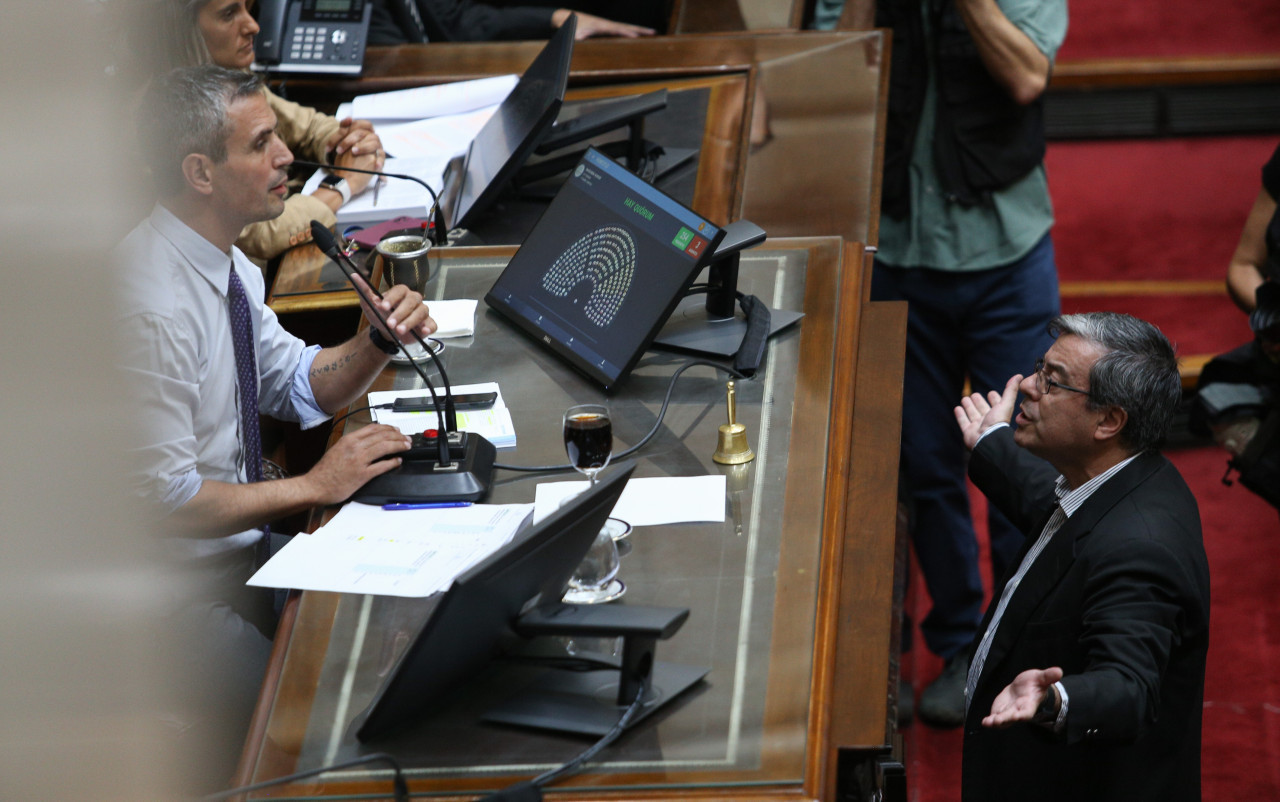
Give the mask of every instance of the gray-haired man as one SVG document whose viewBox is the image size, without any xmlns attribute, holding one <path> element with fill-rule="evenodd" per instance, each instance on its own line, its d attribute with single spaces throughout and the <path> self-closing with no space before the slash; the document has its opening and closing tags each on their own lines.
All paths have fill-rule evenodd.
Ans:
<svg viewBox="0 0 1280 802">
<path fill-rule="evenodd" d="M 1019 566 L 987 612 L 968 676 L 962 793 L 965 800 L 1198 800 L 1200 796 L 1200 730 L 1209 617 L 1209 578 L 1196 502 L 1177 471 L 1159 452 L 1180 399 L 1180 382 L 1173 348 L 1154 326 L 1126 315 L 1096 313 L 1058 317 L 1050 327 L 1057 339 L 1031 375 L 1011 377 L 1002 393 L 966 397 L 954 411 L 971 454 L 970 477 L 1028 535 Z M 1026 396 L 1010 428 L 1018 389 Z"/>
<path fill-rule="evenodd" d="M 129 388 L 136 395 L 136 444 L 140 493 L 160 514 L 161 549 L 179 579 L 169 617 L 182 639 L 174 650 L 189 681 L 181 710 L 172 711 L 188 731 L 207 732 L 206 721 L 225 727 L 232 759 L 269 658 L 275 622 L 269 593 L 243 584 L 265 555 L 264 529 L 270 521 L 311 507 L 341 502 L 372 477 L 396 467 L 411 441 L 392 427 L 371 425 L 343 438 L 305 475 L 263 482 L 258 413 L 314 427 L 358 397 L 387 363 L 391 338 L 407 340 L 436 330 L 420 295 L 400 286 L 387 291 L 380 310 L 391 330 L 384 329 L 366 308 L 375 336 L 362 334 L 331 348 L 310 347 L 283 330 L 264 300 L 263 274 L 233 245 L 245 225 L 281 214 L 286 173 L 293 156 L 276 134 L 276 119 L 254 75 L 212 66 L 178 69 L 154 82 L 138 123 L 161 198 L 150 215 L 127 236 L 115 253 L 122 279 L 120 340 Z"/>
</svg>

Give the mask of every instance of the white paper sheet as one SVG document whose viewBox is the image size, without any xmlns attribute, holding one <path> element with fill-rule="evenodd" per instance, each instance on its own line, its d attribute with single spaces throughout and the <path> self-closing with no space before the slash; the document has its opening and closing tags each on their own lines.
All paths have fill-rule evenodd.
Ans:
<svg viewBox="0 0 1280 802">
<path fill-rule="evenodd" d="M 476 135 L 496 110 L 498 106 L 489 106 L 470 112 L 413 121 L 376 124 L 375 129 L 387 154 L 398 158 L 443 157 L 446 161 L 453 156 L 464 153 Z"/>
<path fill-rule="evenodd" d="M 386 511 L 377 506 L 349 503 L 327 524 L 312 535 L 298 535 L 250 578 L 248 585 L 364 594 L 421 597 L 446 589 L 456 577 L 510 541 L 529 512 L 531 505 L 475 505 L 457 508 Z"/>
<path fill-rule="evenodd" d="M 684 522 L 723 522 L 725 518 L 726 476 L 719 474 L 705 476 L 630 478 L 611 516 L 635 526 L 645 526 Z M 535 491 L 534 521 L 538 522 L 558 509 L 564 500 L 586 490 L 589 484 L 586 480 L 537 484 Z"/>
<path fill-rule="evenodd" d="M 414 120 L 466 112 L 501 103 L 518 83 L 518 76 L 513 74 L 452 83 L 375 93 L 357 96 L 352 103 L 352 116 L 360 119 L 379 120 Z"/>
<path fill-rule="evenodd" d="M 339 226 L 381 222 L 398 216 L 427 217 L 432 201 L 430 193 L 416 182 L 403 179 L 385 178 L 381 186 L 375 195 L 373 182 L 339 209 L 336 216 Z M 426 182 L 438 194 L 443 186 L 443 172 L 450 157 L 449 153 L 408 158 L 387 159 L 383 168 L 385 172 L 412 175 Z M 325 174 L 317 169 L 304 185 L 302 192 L 309 195 L 318 187 Z"/>
</svg>

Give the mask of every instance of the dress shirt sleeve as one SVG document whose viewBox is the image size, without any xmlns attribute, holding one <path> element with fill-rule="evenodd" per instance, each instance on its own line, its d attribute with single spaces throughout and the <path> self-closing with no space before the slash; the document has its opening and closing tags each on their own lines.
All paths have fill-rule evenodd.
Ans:
<svg viewBox="0 0 1280 802">
<path fill-rule="evenodd" d="M 258 358 L 260 371 L 259 410 L 263 413 L 282 420 L 296 421 L 304 428 L 311 428 L 328 419 L 329 415 L 318 406 L 311 388 L 308 375 L 316 354 L 321 350 L 319 346 L 307 346 L 301 340 L 284 330 L 273 311 L 263 304 L 261 311 L 258 345 L 259 349 Z"/>
<path fill-rule="evenodd" d="M 1054 682 L 1054 687 L 1057 691 L 1060 701 L 1060 707 L 1054 722 L 1052 722 L 1052 730 L 1056 733 L 1060 733 L 1064 730 L 1069 708 L 1069 695 L 1065 687 L 1061 681 Z"/>
<path fill-rule="evenodd" d="M 152 314 L 139 314 L 122 319 L 122 335 L 119 340 L 122 351 L 121 367 L 133 411 L 127 422 L 134 447 L 130 455 L 133 469 L 132 483 L 138 495 L 165 513 L 173 512 L 195 496 L 203 482 L 197 470 L 198 455 L 194 413 L 200 402 L 199 385 L 191 378 L 199 375 L 199 350 L 192 333 L 170 318 Z"/>
<path fill-rule="evenodd" d="M 989 435 L 997 431 L 1002 428 L 1009 428 L 1011 425 L 1007 422 L 999 422 L 992 425 L 979 435 L 978 439 L 975 444 L 975 448 L 980 443 Z"/>
</svg>

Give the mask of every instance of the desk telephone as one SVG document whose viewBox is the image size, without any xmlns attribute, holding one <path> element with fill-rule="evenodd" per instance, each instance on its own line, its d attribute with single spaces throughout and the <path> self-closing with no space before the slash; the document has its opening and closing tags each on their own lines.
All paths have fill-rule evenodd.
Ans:
<svg viewBox="0 0 1280 802">
<path fill-rule="evenodd" d="M 372 10 L 372 0 L 262 0 L 258 3 L 260 32 L 255 40 L 255 58 L 257 66 L 285 73 L 322 73 L 342 75 L 358 75 L 361 71 Z"/>
</svg>

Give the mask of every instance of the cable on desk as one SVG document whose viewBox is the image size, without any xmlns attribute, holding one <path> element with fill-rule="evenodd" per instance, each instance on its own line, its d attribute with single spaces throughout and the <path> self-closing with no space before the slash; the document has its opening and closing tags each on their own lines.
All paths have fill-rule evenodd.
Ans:
<svg viewBox="0 0 1280 802">
<path fill-rule="evenodd" d="M 368 410 L 385 409 L 389 409 L 393 407 L 393 403 L 385 403 L 377 405 L 367 405 L 348 409 L 344 414 L 334 417 L 331 421 L 331 431 L 336 429 L 340 423 L 353 414 Z"/>
<path fill-rule="evenodd" d="M 259 790 L 330 772 L 375 762 L 384 762 L 390 765 L 393 771 L 393 792 L 395 802 L 409 802 L 410 798 L 408 787 L 400 763 L 391 755 L 384 753 L 374 753 L 356 759 L 294 774 L 201 797 L 199 802 L 215 802 Z"/>
<path fill-rule="evenodd" d="M 635 453 L 652 439 L 657 433 L 662 424 L 677 381 L 685 370 L 698 365 L 708 366 L 726 373 L 738 379 L 749 378 L 740 372 L 728 366 L 708 360 L 695 359 L 687 361 L 676 370 L 671 378 L 655 423 L 641 440 L 631 447 L 612 456 L 613 460 L 624 459 Z M 573 466 L 569 464 L 542 466 L 523 466 L 495 463 L 493 468 L 513 471 L 532 472 L 546 472 L 575 470 Z"/>
<path fill-rule="evenodd" d="M 576 773 L 582 769 L 585 763 L 617 739 L 636 716 L 643 705 L 649 689 L 649 683 L 646 679 L 642 684 L 636 697 L 613 728 L 598 741 L 570 761 L 533 779 L 530 783 L 540 788 Z"/>
<path fill-rule="evenodd" d="M 649 684 L 647 680 L 642 685 L 636 697 L 613 728 L 592 745 L 571 760 L 531 780 L 516 783 L 502 790 L 480 798 L 479 802 L 536 802 L 542 799 L 542 788 L 554 782 L 577 773 L 598 753 L 618 739 L 641 709 L 649 689 Z"/>
</svg>

